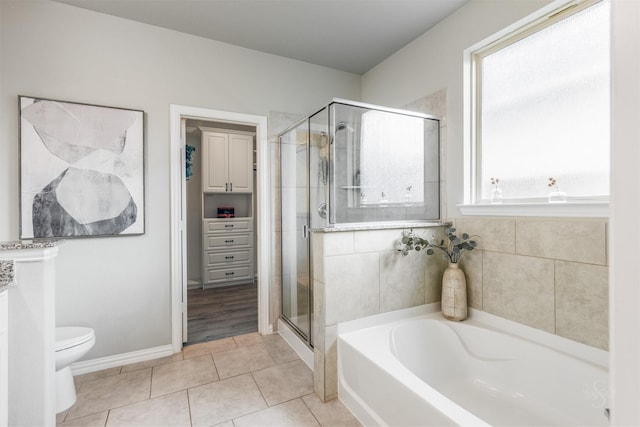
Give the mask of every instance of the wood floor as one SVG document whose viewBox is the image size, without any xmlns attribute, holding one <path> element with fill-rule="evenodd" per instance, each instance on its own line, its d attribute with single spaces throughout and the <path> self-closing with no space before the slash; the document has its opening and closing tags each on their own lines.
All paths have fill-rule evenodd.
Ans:
<svg viewBox="0 0 640 427">
<path fill-rule="evenodd" d="M 188 345 L 258 331 L 257 300 L 257 284 L 247 284 L 207 289 L 188 289 Z"/>
</svg>

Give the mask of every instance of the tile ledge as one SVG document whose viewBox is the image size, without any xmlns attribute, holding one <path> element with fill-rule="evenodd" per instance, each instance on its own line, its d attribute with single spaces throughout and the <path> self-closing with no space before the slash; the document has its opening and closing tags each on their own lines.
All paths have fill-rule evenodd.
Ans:
<svg viewBox="0 0 640 427">
<path fill-rule="evenodd" d="M 569 202 L 565 203 L 512 203 L 490 204 L 462 204 L 456 205 L 462 215 L 477 216 L 521 216 L 544 217 L 574 217 L 597 218 L 605 218 L 609 217 L 609 202 Z"/>
<path fill-rule="evenodd" d="M 397 229 L 416 228 L 425 228 L 447 226 L 453 225 L 451 222 L 441 222 L 437 221 L 429 222 L 419 222 L 403 222 L 381 223 L 357 223 L 346 225 L 342 225 L 331 227 L 324 227 L 312 228 L 311 231 L 317 233 L 343 232 L 352 231 L 375 230 Z"/>
</svg>

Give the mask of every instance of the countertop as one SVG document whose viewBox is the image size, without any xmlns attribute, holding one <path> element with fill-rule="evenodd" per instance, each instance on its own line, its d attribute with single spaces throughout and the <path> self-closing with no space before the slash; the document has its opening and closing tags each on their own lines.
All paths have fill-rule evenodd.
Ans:
<svg viewBox="0 0 640 427">
<path fill-rule="evenodd" d="M 14 241 L 0 242 L 0 251 L 7 250 L 15 250 L 38 249 L 50 248 L 55 247 L 64 242 L 64 240 L 56 239 L 42 239 L 40 240 L 26 240 Z M 0 259 L 0 292 L 3 292 L 10 287 L 15 285 L 15 264 L 13 259 Z"/>
<path fill-rule="evenodd" d="M 451 226 L 452 222 L 397 222 L 393 223 L 365 223 L 343 224 L 334 227 L 312 228 L 310 231 L 320 233 L 339 232 L 373 230 L 398 229 L 421 228 L 429 228 L 447 226 Z"/>
</svg>

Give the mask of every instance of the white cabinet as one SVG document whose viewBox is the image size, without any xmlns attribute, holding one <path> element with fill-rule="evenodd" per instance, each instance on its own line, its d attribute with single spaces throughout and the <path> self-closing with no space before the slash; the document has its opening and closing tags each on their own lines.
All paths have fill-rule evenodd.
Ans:
<svg viewBox="0 0 640 427">
<path fill-rule="evenodd" d="M 231 218 L 227 219 L 207 218 L 203 219 L 202 258 L 202 288 L 252 282 L 254 278 L 254 255 L 253 218 Z"/>
<path fill-rule="evenodd" d="M 201 127 L 202 137 L 203 162 L 202 167 L 202 192 L 222 192 L 249 193 L 253 192 L 253 158 L 254 134 L 245 132 L 225 132 L 211 128 L 205 128 Z"/>
</svg>

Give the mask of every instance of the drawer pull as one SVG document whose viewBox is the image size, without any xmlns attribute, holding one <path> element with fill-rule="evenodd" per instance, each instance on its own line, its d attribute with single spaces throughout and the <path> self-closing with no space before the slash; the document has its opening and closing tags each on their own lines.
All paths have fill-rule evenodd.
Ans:
<svg viewBox="0 0 640 427">
<path fill-rule="evenodd" d="M 234 259 L 234 256 L 225 256 L 225 259 Z"/>
<path fill-rule="evenodd" d="M 236 273 L 234 272 L 226 272 L 225 275 L 228 276 L 233 275 Z"/>
<path fill-rule="evenodd" d="M 235 225 L 231 224 L 225 224 L 224 227 L 227 228 L 231 228 Z"/>
<path fill-rule="evenodd" d="M 234 242 L 233 238 L 232 240 L 225 240 L 225 243 L 233 243 Z"/>
</svg>

